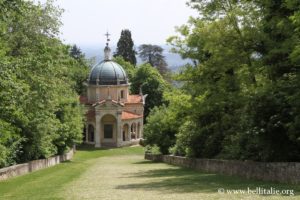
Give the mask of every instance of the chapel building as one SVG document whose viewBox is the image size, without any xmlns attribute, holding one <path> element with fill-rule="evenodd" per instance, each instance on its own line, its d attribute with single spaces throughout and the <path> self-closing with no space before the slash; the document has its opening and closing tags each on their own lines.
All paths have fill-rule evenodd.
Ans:
<svg viewBox="0 0 300 200">
<path fill-rule="evenodd" d="M 146 95 L 143 95 L 140 90 L 140 94 L 129 94 L 129 88 L 130 84 L 125 71 L 119 64 L 111 60 L 110 57 L 111 50 L 109 47 L 107 42 L 104 51 L 104 60 L 97 64 L 91 69 L 87 83 L 87 96 L 80 96 L 80 102 L 85 105 L 86 113 L 86 121 L 84 133 L 84 143 L 94 144 L 97 147 L 107 146 L 112 147 L 129 146 L 127 145 L 137 144 L 143 136 L 143 119 L 144 107 Z"/>
</svg>

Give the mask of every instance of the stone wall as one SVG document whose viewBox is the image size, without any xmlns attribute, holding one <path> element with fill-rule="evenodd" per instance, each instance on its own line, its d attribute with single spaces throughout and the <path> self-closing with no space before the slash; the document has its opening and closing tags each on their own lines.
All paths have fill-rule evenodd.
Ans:
<svg viewBox="0 0 300 200">
<path fill-rule="evenodd" d="M 174 165 L 198 170 L 207 172 L 238 176 L 250 179 L 255 179 L 259 180 L 298 184 L 300 183 L 300 162 L 264 162 L 244 161 L 228 160 L 206 159 L 195 159 L 175 156 L 165 155 L 157 155 L 145 154 L 145 159 L 154 161 L 158 161 L 163 162 Z"/>
<path fill-rule="evenodd" d="M 52 166 L 56 165 L 64 161 L 71 160 L 74 154 L 74 149 L 71 150 L 71 151 L 63 155 L 56 156 L 45 159 L 43 159 L 31 161 L 27 163 L 15 165 L 8 167 L 0 169 L 0 181 L 3 180 L 9 179 L 9 178 L 17 176 L 22 175 L 35 171 Z"/>
</svg>

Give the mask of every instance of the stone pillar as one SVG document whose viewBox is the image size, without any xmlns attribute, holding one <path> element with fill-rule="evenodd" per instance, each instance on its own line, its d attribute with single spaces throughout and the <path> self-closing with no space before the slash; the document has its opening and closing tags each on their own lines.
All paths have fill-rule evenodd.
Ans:
<svg viewBox="0 0 300 200">
<path fill-rule="evenodd" d="M 128 129 L 129 141 L 131 141 L 131 132 L 132 134 L 131 129 L 132 123 L 128 124 L 129 128 Z"/>
<path fill-rule="evenodd" d="M 101 147 L 101 142 L 100 140 L 101 136 L 100 138 L 101 130 L 101 116 L 99 112 L 96 112 L 96 123 L 95 138 L 95 147 Z"/>
<path fill-rule="evenodd" d="M 121 120 L 122 112 L 117 112 L 117 145 L 119 148 L 122 144 L 122 139 L 123 141 L 122 136 L 122 122 Z"/>
<path fill-rule="evenodd" d="M 140 138 L 143 138 L 143 117 L 140 121 Z"/>
</svg>

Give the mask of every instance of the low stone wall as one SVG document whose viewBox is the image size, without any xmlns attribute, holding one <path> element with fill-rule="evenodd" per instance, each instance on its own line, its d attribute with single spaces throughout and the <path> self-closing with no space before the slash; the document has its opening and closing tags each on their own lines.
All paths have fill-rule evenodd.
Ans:
<svg viewBox="0 0 300 200">
<path fill-rule="evenodd" d="M 73 148 L 71 151 L 63 155 L 56 156 L 45 159 L 43 159 L 31 161 L 27 163 L 15 165 L 8 167 L 0 169 L 0 181 L 3 180 L 9 179 L 9 178 L 17 176 L 22 175 L 35 171 L 52 166 L 56 165 L 62 162 L 72 159 L 73 156 L 75 151 Z"/>
<path fill-rule="evenodd" d="M 254 179 L 267 181 L 271 181 L 285 183 L 300 184 L 300 162 L 264 162 L 244 161 L 228 160 L 206 159 L 195 159 L 176 156 L 164 155 L 157 155 L 145 154 L 145 159 L 155 161 L 159 161 L 178 166 L 214 173 L 218 173 L 228 175 L 233 175 L 242 177 L 250 179 Z"/>
</svg>

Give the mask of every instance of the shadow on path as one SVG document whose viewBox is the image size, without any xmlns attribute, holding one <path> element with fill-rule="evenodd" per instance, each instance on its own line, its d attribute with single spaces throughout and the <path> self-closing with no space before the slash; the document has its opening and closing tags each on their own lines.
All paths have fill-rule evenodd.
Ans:
<svg viewBox="0 0 300 200">
<path fill-rule="evenodd" d="M 192 192 L 201 193 L 217 193 L 219 188 L 231 190 L 243 190 L 247 191 L 248 188 L 254 190 L 259 187 L 266 189 L 274 188 L 277 190 L 293 190 L 295 195 L 300 195 L 300 185 L 292 185 L 275 183 L 243 179 L 238 177 L 215 174 L 210 173 L 206 173 L 185 168 L 176 167 L 169 165 L 169 168 L 157 169 L 149 170 L 141 172 L 126 174 L 126 178 L 143 179 L 141 183 L 121 185 L 117 185 L 116 189 L 120 189 L 124 190 L 131 189 L 145 190 L 149 191 L 153 190 L 157 191 L 175 193 L 188 193 Z M 154 165 L 158 163 L 149 161 L 141 161 L 139 162 L 131 163 L 134 165 Z"/>
</svg>

